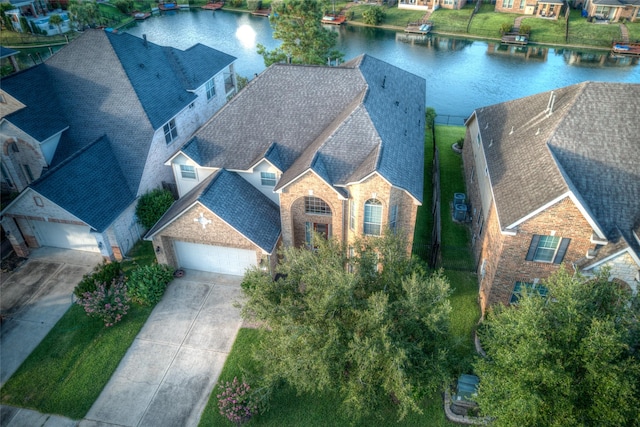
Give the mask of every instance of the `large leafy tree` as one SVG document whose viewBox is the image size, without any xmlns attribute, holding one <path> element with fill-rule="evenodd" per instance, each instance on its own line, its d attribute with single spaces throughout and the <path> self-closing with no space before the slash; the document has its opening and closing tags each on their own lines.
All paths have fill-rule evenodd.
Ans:
<svg viewBox="0 0 640 427">
<path fill-rule="evenodd" d="M 272 13 L 270 17 L 270 22 L 273 29 L 273 39 L 282 40 L 282 44 L 274 50 L 268 51 L 264 45 L 258 43 L 258 53 L 263 56 L 267 67 L 274 63 L 283 62 L 289 62 L 297 64 L 327 64 L 329 58 L 333 60 L 342 59 L 343 54 L 334 48 L 338 34 L 325 28 L 321 24 L 323 9 L 322 2 L 313 0 L 288 0 L 284 2 L 272 3 Z"/>
<path fill-rule="evenodd" d="M 548 297 L 544 298 L 534 292 L 525 293 L 515 307 L 498 307 L 490 313 L 479 331 L 482 344 L 487 354 L 486 358 L 479 358 L 475 367 L 480 379 L 478 402 L 483 413 L 493 418 L 495 426 L 637 426 L 640 419 L 640 358 L 638 344 L 638 307 L 629 290 L 609 281 L 606 272 L 588 280 L 561 270 L 546 281 Z"/>
<path fill-rule="evenodd" d="M 330 390 L 340 394 L 347 412 L 355 418 L 392 402 L 397 405 L 398 417 L 402 418 L 410 411 L 420 412 L 419 402 L 424 393 L 431 393 L 440 388 L 446 379 L 445 343 L 448 329 L 450 309 L 448 281 L 439 273 L 429 274 L 408 257 L 406 239 L 392 235 L 357 243 L 352 257 L 346 258 L 344 248 L 339 243 L 316 236 L 314 250 L 291 248 L 284 250 L 277 281 L 257 270 L 248 273 L 242 286 L 248 298 L 242 315 L 261 322 L 268 331 L 257 355 L 263 365 L 267 385 L 284 380 L 300 392 L 311 393 Z"/>
</svg>

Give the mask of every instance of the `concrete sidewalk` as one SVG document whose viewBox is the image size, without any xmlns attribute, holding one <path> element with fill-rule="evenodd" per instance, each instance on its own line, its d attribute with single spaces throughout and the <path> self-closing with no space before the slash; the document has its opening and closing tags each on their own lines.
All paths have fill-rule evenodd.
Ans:
<svg viewBox="0 0 640 427">
<path fill-rule="evenodd" d="M 239 309 L 233 307 L 233 303 L 241 299 L 240 277 L 187 270 L 184 277 L 173 281 L 168 287 L 163 299 L 155 308 L 103 391 L 86 416 L 78 425 L 86 427 L 107 426 L 197 426 L 198 422 L 231 348 L 242 322 Z"/>
</svg>

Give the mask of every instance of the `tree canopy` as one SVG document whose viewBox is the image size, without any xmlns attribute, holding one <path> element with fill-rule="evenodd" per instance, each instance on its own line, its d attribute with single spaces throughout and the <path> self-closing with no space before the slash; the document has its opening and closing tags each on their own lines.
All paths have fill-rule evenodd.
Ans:
<svg viewBox="0 0 640 427">
<path fill-rule="evenodd" d="M 477 400 L 483 413 L 494 419 L 495 426 L 637 426 L 640 415 L 640 371 L 638 307 L 629 290 L 609 281 L 606 271 L 591 279 L 574 276 L 565 270 L 561 270 L 544 282 L 549 294 L 545 299 L 535 292 L 524 292 L 516 307 L 498 307 L 490 313 L 478 332 L 487 358 L 480 358 L 474 367 L 481 381 Z"/>
<path fill-rule="evenodd" d="M 289 0 L 285 2 L 272 2 L 272 12 L 270 18 L 274 39 L 282 40 L 282 44 L 274 50 L 268 51 L 264 45 L 258 44 L 258 53 L 263 56 L 267 67 L 274 63 L 289 62 L 296 64 L 327 64 L 329 59 L 333 60 L 342 59 L 343 54 L 334 48 L 338 34 L 325 28 L 320 24 L 323 13 L 322 2 L 311 0 Z"/>
<path fill-rule="evenodd" d="M 372 413 L 381 406 L 396 404 L 399 418 L 403 418 L 409 411 L 421 412 L 418 404 L 424 394 L 440 390 L 446 378 L 445 342 L 447 338 L 450 311 L 448 282 L 440 272 L 429 274 L 407 255 L 407 240 L 391 234 L 377 239 L 360 241 L 355 244 L 352 256 L 347 258 L 345 248 L 335 241 L 316 236 L 314 250 L 287 248 L 282 252 L 283 259 L 278 268 L 279 278 L 275 280 L 258 270 L 248 272 L 242 286 L 248 299 L 243 309 L 243 316 L 257 320 L 269 331 L 256 356 L 263 366 L 266 384 L 272 384 L 284 380 L 300 392 L 310 393 L 328 391 L 339 392 L 347 412 L 354 417 Z"/>
</svg>

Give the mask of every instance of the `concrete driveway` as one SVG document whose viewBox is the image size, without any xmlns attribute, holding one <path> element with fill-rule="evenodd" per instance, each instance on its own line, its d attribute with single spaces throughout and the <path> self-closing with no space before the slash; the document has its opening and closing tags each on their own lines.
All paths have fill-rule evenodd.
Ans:
<svg viewBox="0 0 640 427">
<path fill-rule="evenodd" d="M 241 298 L 241 277 L 187 270 L 184 277 L 171 282 L 162 300 L 155 308 L 103 391 L 86 416 L 78 425 L 85 427 L 104 426 L 197 426 L 198 422 L 242 323 L 239 310 L 232 305 Z"/>
<path fill-rule="evenodd" d="M 41 248 L 33 251 L 25 263 L 12 272 L 2 274 L 0 282 L 0 309 L 3 319 L 0 329 L 0 387 L 4 384 L 72 304 L 72 292 L 84 274 L 89 272 L 102 261 L 102 255 L 95 253 L 65 250 L 56 248 Z"/>
</svg>

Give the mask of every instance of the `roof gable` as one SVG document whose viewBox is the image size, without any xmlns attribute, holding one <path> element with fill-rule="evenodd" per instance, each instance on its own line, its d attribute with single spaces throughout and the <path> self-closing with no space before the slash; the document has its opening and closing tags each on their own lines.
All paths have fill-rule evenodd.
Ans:
<svg viewBox="0 0 640 427">
<path fill-rule="evenodd" d="M 31 185 L 33 189 L 92 227 L 98 232 L 102 232 L 130 205 L 135 201 L 135 194 L 128 190 L 125 177 L 119 165 L 108 138 L 104 136 L 49 171 Z"/>
</svg>

